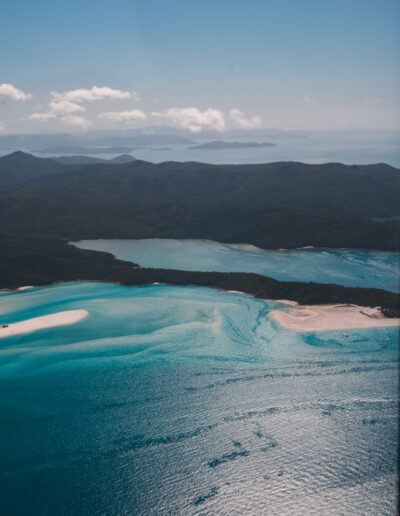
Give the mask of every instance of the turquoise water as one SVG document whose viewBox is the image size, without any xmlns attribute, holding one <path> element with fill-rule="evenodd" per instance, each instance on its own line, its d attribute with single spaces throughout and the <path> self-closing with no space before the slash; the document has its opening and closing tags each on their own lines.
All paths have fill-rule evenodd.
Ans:
<svg viewBox="0 0 400 516">
<path fill-rule="evenodd" d="M 350 331 L 300 335 L 279 328 L 267 315 L 275 303 L 205 288 L 157 286 L 133 287 L 81 282 L 0 294 L 0 321 L 12 322 L 69 309 L 87 309 L 90 316 L 74 325 L 40 330 L 34 333 L 0 339 L 0 490 L 2 514 L 56 515 L 87 514 L 92 515 L 293 514 L 394 514 L 396 508 L 398 393 L 398 328 Z"/>
<path fill-rule="evenodd" d="M 284 281 L 311 281 L 323 283 L 333 283 L 346 286 L 375 287 L 400 292 L 400 269 L 399 254 L 375 251 L 307 249 L 275 251 L 260 249 L 254 246 L 245 244 L 225 244 L 203 240 L 144 239 L 138 240 L 116 240 L 86 240 L 74 243 L 79 248 L 110 252 L 119 259 L 131 261 L 145 267 L 166 268 L 199 271 L 242 272 L 253 272 Z"/>
</svg>

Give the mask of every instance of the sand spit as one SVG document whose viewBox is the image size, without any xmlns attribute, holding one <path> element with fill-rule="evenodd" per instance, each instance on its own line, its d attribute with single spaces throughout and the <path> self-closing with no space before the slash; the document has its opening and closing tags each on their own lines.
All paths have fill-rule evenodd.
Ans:
<svg viewBox="0 0 400 516">
<path fill-rule="evenodd" d="M 396 326 L 400 325 L 400 319 L 396 318 L 387 318 L 383 316 L 378 307 L 363 307 L 355 305 L 327 305 L 305 306 L 298 305 L 294 306 L 293 302 L 289 302 L 292 307 L 290 311 L 272 310 L 269 314 L 272 318 L 282 326 L 288 329 L 302 332 L 366 328 Z"/>
<path fill-rule="evenodd" d="M 38 317 L 19 322 L 7 324 L 3 321 L 0 325 L 0 338 L 12 336 L 27 333 L 46 328 L 73 324 L 83 319 L 88 316 L 88 312 L 85 310 L 68 310 L 70 311 L 65 311 Z"/>
</svg>

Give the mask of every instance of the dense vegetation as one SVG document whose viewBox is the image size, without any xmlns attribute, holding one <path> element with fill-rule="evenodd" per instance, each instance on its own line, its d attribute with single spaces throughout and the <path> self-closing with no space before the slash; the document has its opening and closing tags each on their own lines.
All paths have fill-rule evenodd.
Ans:
<svg viewBox="0 0 400 516">
<path fill-rule="evenodd" d="M 398 299 L 395 294 L 373 289 L 356 289 L 307 283 L 281 282 L 253 274 L 237 273 L 208 273 L 143 269 L 114 259 L 109 254 L 79 250 L 67 245 L 68 240 L 99 238 L 137 238 L 158 237 L 181 238 L 206 238 L 226 242 L 250 243 L 266 248 L 291 248 L 304 246 L 369 248 L 399 250 L 399 223 L 395 221 L 381 223 L 370 221 L 368 217 L 390 216 L 398 214 L 399 170 L 386 165 L 346 166 L 340 164 L 308 165 L 297 163 L 276 163 L 260 165 L 218 166 L 195 163 L 164 163 L 157 165 L 141 161 L 122 164 L 63 165 L 52 160 L 37 158 L 18 152 L 0 159 L 0 252 L 0 286 L 10 288 L 26 284 L 42 284 L 76 279 L 114 281 L 132 285 L 150 283 L 155 281 L 183 285 L 204 285 L 244 291 L 260 297 L 294 299 L 304 303 L 343 302 L 385 306 L 387 315 L 393 314 Z"/>
<path fill-rule="evenodd" d="M 339 164 L 309 165 L 298 163 L 276 163 L 260 165 L 218 166 L 195 163 L 163 163 L 156 165 L 141 161 L 124 164 L 63 165 L 19 153 L 0 159 L 0 179 L 9 183 L 14 175 L 20 187 L 4 190 L 0 195 L 0 230 L 6 231 L 12 226 L 14 233 L 50 235 L 68 239 L 91 238 L 143 238 L 147 237 L 204 238 L 228 242 L 246 242 L 265 248 L 292 248 L 304 246 L 370 248 L 396 251 L 399 247 L 399 223 L 395 221 L 384 223 L 373 222 L 368 217 L 398 215 L 399 170 L 386 165 L 348 166 Z M 32 179 L 27 178 L 30 169 Z"/>
</svg>

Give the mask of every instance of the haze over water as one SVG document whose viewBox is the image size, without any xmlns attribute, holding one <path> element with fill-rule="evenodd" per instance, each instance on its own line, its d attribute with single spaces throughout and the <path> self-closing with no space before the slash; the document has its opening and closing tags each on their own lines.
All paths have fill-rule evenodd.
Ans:
<svg viewBox="0 0 400 516">
<path fill-rule="evenodd" d="M 131 153 L 136 159 L 158 163 L 166 161 L 174 161 L 183 162 L 192 161 L 216 164 L 244 164 L 267 163 L 279 161 L 297 161 L 314 164 L 333 162 L 340 162 L 348 165 L 357 164 L 385 163 L 395 167 L 400 167 L 400 132 L 369 131 L 354 131 L 298 132 L 280 133 L 269 135 L 267 130 L 265 136 L 255 135 L 216 134 L 210 135 L 206 138 L 202 135 L 186 135 L 196 143 L 180 145 L 154 145 L 132 149 Z M 230 141 L 242 141 L 269 142 L 277 144 L 271 147 L 207 150 L 192 148 L 198 142 L 221 140 Z M 50 157 L 59 156 L 67 152 L 59 152 L 46 154 L 36 153 L 32 146 L 24 146 L 23 141 L 18 148 L 41 157 Z M 91 154 L 89 150 L 85 155 L 106 159 L 117 157 L 121 153 L 101 153 Z M 13 152 L 16 148 L 8 149 L 0 148 L 0 156 Z M 97 147 L 97 144 L 90 144 L 90 140 L 81 146 Z M 161 127 L 158 132 L 163 132 Z"/>
<path fill-rule="evenodd" d="M 2 462 L 0 484 L 3 514 L 43 514 L 291 514 L 391 514 L 395 511 L 397 470 L 398 328 L 387 328 L 299 335 L 279 328 L 267 315 L 275 303 L 205 288 L 157 286 L 127 287 L 97 283 L 71 283 L 16 292 L 1 292 L 1 321 L 12 322 L 64 310 L 87 309 L 89 317 L 72 326 L 53 328 L 0 340 L 0 441 Z"/>
</svg>

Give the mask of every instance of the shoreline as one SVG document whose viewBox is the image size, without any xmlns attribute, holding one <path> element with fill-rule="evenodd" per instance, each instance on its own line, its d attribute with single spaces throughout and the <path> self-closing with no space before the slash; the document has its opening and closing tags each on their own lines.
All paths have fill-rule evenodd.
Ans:
<svg viewBox="0 0 400 516">
<path fill-rule="evenodd" d="M 292 301 L 280 300 L 279 302 L 290 306 L 290 311 L 286 311 L 277 309 L 269 312 L 270 317 L 283 328 L 300 332 L 308 332 L 338 330 L 400 326 L 400 318 L 389 318 L 384 316 L 379 307 L 366 307 L 350 304 L 320 305 L 300 305 Z"/>
<path fill-rule="evenodd" d="M 0 338 L 9 337 L 22 334 L 29 333 L 42 329 L 74 324 L 87 317 L 89 314 L 87 310 L 81 309 L 79 310 L 70 310 L 37 317 L 13 323 L 4 323 L 0 324 Z"/>
<path fill-rule="evenodd" d="M 374 319 L 377 326 L 386 325 L 382 322 L 377 322 L 377 319 L 392 320 L 391 325 L 396 324 L 400 318 L 399 301 L 399 294 L 381 289 L 348 287 L 332 284 L 322 284 L 306 282 L 282 282 L 271 278 L 250 273 L 239 273 L 197 272 L 163 269 L 154 269 L 138 268 L 133 270 L 130 266 L 127 270 L 117 270 L 108 277 L 86 277 L 56 279 L 49 282 L 41 282 L 33 288 L 42 288 L 64 283 L 77 283 L 81 282 L 113 284 L 121 286 L 132 287 L 157 286 L 166 285 L 180 287 L 203 287 L 216 289 L 222 292 L 245 295 L 261 300 L 284 304 L 293 307 L 299 306 L 320 309 L 327 305 L 332 306 L 346 303 L 350 305 L 361 307 L 374 307 L 375 313 Z M 12 287 L 4 288 L 1 291 L 16 292 L 25 295 L 18 284 Z M 346 317 L 346 328 L 354 327 L 354 320 L 349 327 L 350 320 Z M 279 320 L 283 322 L 282 317 L 278 316 Z M 358 322 L 355 327 L 360 327 Z"/>
</svg>

